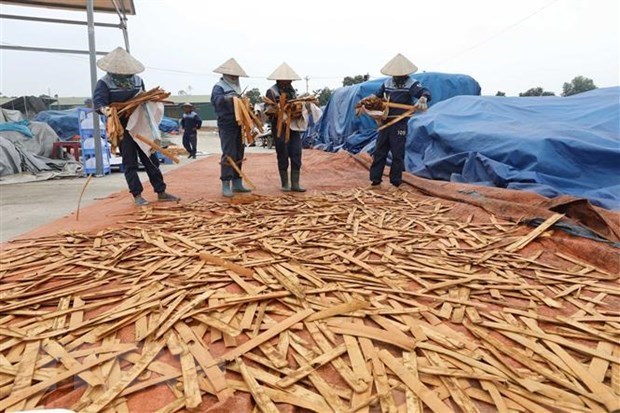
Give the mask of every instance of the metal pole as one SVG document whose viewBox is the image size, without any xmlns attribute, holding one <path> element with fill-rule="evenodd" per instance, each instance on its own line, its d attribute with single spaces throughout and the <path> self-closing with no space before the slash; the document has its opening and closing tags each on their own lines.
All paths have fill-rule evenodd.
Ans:
<svg viewBox="0 0 620 413">
<path fill-rule="evenodd" d="M 121 27 L 123 33 L 125 46 L 127 52 L 130 53 L 130 49 L 128 33 L 127 26 L 127 19 L 123 17 Z"/>
<path fill-rule="evenodd" d="M 9 50 L 23 51 L 42 52 L 54 53 L 77 54 L 82 54 L 86 55 L 90 54 L 90 50 L 68 49 L 51 48 L 39 47 L 21 46 L 0 44 L 0 49 Z M 94 52 L 98 55 L 104 55 L 108 53 L 102 51 L 100 52 Z"/>
<path fill-rule="evenodd" d="M 38 22 L 68 24 L 88 26 L 87 22 L 72 20 L 63 19 L 45 18 L 33 17 L 29 16 L 9 15 L 0 13 L 0 19 L 4 19 L 21 20 Z M 119 28 L 121 25 L 110 23 L 103 23 L 95 22 L 94 25 L 96 26 L 114 28 Z"/>
<path fill-rule="evenodd" d="M 111 0 L 115 8 L 120 21 L 119 27 L 120 27 L 123 33 L 126 52 L 130 53 L 129 38 L 128 36 L 126 12 L 124 6 L 124 2 L 121 2 L 121 8 L 116 0 Z"/>
<path fill-rule="evenodd" d="M 95 44 L 94 19 L 94 0 L 87 0 L 88 39 L 89 43 L 90 61 L 91 94 L 94 103 L 94 91 L 97 81 L 96 51 Z M 102 148 L 101 141 L 100 118 L 96 111 L 93 115 L 94 137 L 93 135 L 95 150 L 96 169 L 95 176 L 103 176 Z"/>
</svg>

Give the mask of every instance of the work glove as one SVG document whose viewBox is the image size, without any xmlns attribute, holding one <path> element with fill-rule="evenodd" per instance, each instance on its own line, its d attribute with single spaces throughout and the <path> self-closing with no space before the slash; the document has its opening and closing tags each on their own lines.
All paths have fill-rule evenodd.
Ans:
<svg viewBox="0 0 620 413">
<path fill-rule="evenodd" d="M 111 115 L 112 111 L 112 109 L 108 106 L 104 106 L 99 109 L 100 113 L 107 117 L 108 117 Z"/>
<path fill-rule="evenodd" d="M 416 104 L 416 107 L 420 110 L 427 110 L 428 106 L 427 104 L 427 100 L 426 96 L 423 96 L 419 98 Z"/>
</svg>

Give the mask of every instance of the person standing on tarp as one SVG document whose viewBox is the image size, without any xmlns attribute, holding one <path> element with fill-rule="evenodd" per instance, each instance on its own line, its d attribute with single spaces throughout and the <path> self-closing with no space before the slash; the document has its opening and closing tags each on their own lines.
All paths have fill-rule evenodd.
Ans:
<svg viewBox="0 0 620 413">
<path fill-rule="evenodd" d="M 431 100 L 430 91 L 422 86 L 420 82 L 409 76 L 417 71 L 417 67 L 403 55 L 399 53 L 381 69 L 381 73 L 392 77 L 386 80 L 374 95 L 390 102 L 409 105 L 414 104 L 418 110 L 426 110 L 427 102 Z M 392 155 L 392 162 L 390 172 L 390 183 L 397 187 L 402 183 L 402 174 L 405 168 L 404 162 L 406 141 L 408 129 L 408 116 L 386 128 L 379 131 L 373 156 L 373 161 L 370 171 L 370 179 L 373 186 L 381 185 L 383 173 L 389 151 Z M 407 109 L 391 108 L 387 116 L 393 118 L 404 113 Z"/>
<path fill-rule="evenodd" d="M 268 113 L 271 112 L 269 116 L 272 134 L 275 138 L 275 143 L 279 173 L 281 181 L 281 190 L 286 192 L 290 191 L 301 192 L 306 190 L 300 186 L 300 173 L 302 162 L 302 149 L 300 131 L 291 130 L 288 143 L 285 139 L 285 128 L 283 128 L 279 136 L 277 134 L 277 117 L 274 112 L 275 108 L 269 108 Z M 277 104 L 283 94 L 287 101 L 296 98 L 296 92 L 292 85 L 292 81 L 301 79 L 291 67 L 284 62 L 266 79 L 276 80 L 276 84 L 267 90 L 266 97 Z M 290 185 L 288 175 L 289 159 L 291 168 L 290 177 Z"/>
<path fill-rule="evenodd" d="M 245 148 L 242 139 L 242 131 L 235 118 L 233 97 L 241 97 L 241 91 L 239 77 L 249 77 L 233 57 L 213 71 L 223 75 L 213 88 L 211 96 L 211 101 L 216 114 L 222 152 L 221 163 L 221 170 L 222 194 L 226 197 L 232 197 L 234 192 L 252 192 L 243 186 L 241 176 L 229 163 L 228 156 L 232 159 L 241 171 Z"/>
<path fill-rule="evenodd" d="M 202 121 L 196 112 L 192 109 L 195 109 L 191 103 L 187 102 L 182 105 L 183 110 L 184 112 L 180 122 L 181 127 L 183 130 L 183 138 L 182 142 L 184 147 L 188 153 L 188 158 L 196 159 L 197 143 L 197 130 L 201 128 L 202 124 Z"/>
<path fill-rule="evenodd" d="M 119 47 L 97 61 L 97 66 L 108 73 L 97 82 L 94 92 L 94 108 L 100 113 L 107 114 L 109 104 L 116 102 L 126 102 L 145 90 L 144 82 L 137 74 L 145 70 L 142 64 L 123 49 Z M 133 196 L 135 205 L 140 206 L 149 205 L 148 201 L 142 197 L 143 188 L 138 175 L 138 157 L 144 166 L 152 186 L 158 196 L 158 201 L 177 201 L 181 199 L 166 192 L 166 185 L 159 167 L 159 161 L 154 153 L 149 157 L 139 147 L 127 130 L 127 118 L 121 116 L 121 124 L 125 130 L 120 145 L 124 173 L 130 192 Z"/>
</svg>

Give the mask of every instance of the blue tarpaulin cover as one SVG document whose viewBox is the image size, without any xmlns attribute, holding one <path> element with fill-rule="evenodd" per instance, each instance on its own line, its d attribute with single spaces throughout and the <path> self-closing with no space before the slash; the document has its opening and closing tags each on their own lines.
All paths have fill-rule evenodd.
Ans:
<svg viewBox="0 0 620 413">
<path fill-rule="evenodd" d="M 178 121 L 172 118 L 167 117 L 163 117 L 160 123 L 159 128 L 162 132 L 170 133 L 173 132 L 178 132 L 180 128 L 179 125 Z"/>
<path fill-rule="evenodd" d="M 78 126 L 78 113 L 77 109 L 70 109 L 68 110 L 54 110 L 44 111 L 37 113 L 34 119 L 35 121 L 46 122 L 56 133 L 61 140 L 70 140 L 74 135 L 79 135 Z"/>
<path fill-rule="evenodd" d="M 70 140 L 74 135 L 79 135 L 78 124 L 78 109 L 69 109 L 67 110 L 57 110 L 40 112 L 35 116 L 34 120 L 48 123 L 57 134 L 61 140 Z M 178 124 L 176 120 L 170 118 L 164 117 L 159 127 L 160 130 L 167 133 L 179 130 Z"/>
<path fill-rule="evenodd" d="M 440 103 L 410 120 L 405 163 L 408 171 L 419 176 L 433 179 L 472 183 L 514 189 L 530 190 L 548 197 L 565 194 L 588 199 L 594 204 L 609 209 L 620 209 L 620 86 L 595 90 L 568 97 L 487 97 L 459 96 Z"/>
<path fill-rule="evenodd" d="M 479 85 L 468 76 L 422 73 L 413 76 L 431 90 L 433 99 L 427 112 L 414 115 L 410 120 L 405 164 L 407 171 L 425 178 L 533 191 L 548 197 L 565 194 L 588 199 L 594 204 L 609 209 L 620 210 L 620 87 L 598 89 L 569 97 L 523 97 L 457 96 L 479 94 Z M 343 149 L 353 153 L 373 151 L 377 134 L 375 121 L 366 116 L 355 117 L 354 106 L 362 98 L 373 92 L 383 80 L 379 79 L 361 84 L 339 89 L 335 92 L 318 124 L 317 148 L 330 151 Z"/>
<path fill-rule="evenodd" d="M 344 149 L 357 154 L 367 145 L 376 139 L 376 122 L 368 116 L 356 117 L 355 112 L 355 105 L 363 98 L 377 91 L 380 86 L 387 78 L 381 78 L 370 81 L 337 89 L 333 94 L 324 111 L 323 115 L 315 127 L 318 132 L 314 147 L 330 151 Z M 459 95 L 480 95 L 481 88 L 477 81 L 468 75 L 424 72 L 415 74 L 412 77 L 421 82 L 423 86 L 430 90 L 432 97 L 429 107 L 449 98 Z"/>
</svg>

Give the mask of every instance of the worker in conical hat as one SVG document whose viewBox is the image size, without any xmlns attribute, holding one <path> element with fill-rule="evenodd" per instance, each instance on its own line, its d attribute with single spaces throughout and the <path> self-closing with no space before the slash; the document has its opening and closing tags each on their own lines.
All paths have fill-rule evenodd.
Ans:
<svg viewBox="0 0 620 413">
<path fill-rule="evenodd" d="M 241 127 L 237 124 L 234 111 L 233 97 L 240 97 L 242 92 L 240 87 L 239 78 L 248 76 L 235 59 L 231 58 L 215 69 L 214 72 L 223 75 L 213 88 L 211 96 L 211 102 L 216 113 L 222 151 L 221 164 L 221 170 L 222 194 L 226 197 L 232 197 L 234 192 L 251 192 L 243 186 L 242 178 L 236 170 L 229 163 L 227 156 L 234 160 L 239 169 L 241 169 L 244 155 L 244 146 L 241 135 Z"/>
<path fill-rule="evenodd" d="M 180 120 L 180 125 L 183 130 L 183 135 L 182 142 L 184 147 L 188 153 L 188 158 L 196 159 L 197 145 L 197 139 L 198 129 L 200 129 L 202 125 L 202 121 L 198 114 L 194 110 L 193 103 L 187 102 L 182 104 L 183 114 Z"/>
<path fill-rule="evenodd" d="M 137 74 L 143 72 L 145 68 L 141 63 L 122 48 L 118 47 L 97 61 L 97 66 L 108 73 L 97 82 L 93 95 L 93 106 L 99 113 L 108 114 L 108 107 L 111 103 L 128 101 L 145 90 L 144 82 Z M 142 197 L 143 188 L 138 173 L 138 157 L 144 166 L 150 182 L 160 201 L 176 201 L 180 199 L 166 192 L 166 185 L 159 167 L 159 161 L 155 153 L 149 156 L 141 150 L 126 128 L 129 118 L 121 117 L 120 121 L 125 130 L 120 145 L 124 175 L 130 191 L 134 198 L 134 204 L 138 206 L 148 205 L 148 201 Z"/>
<path fill-rule="evenodd" d="M 301 136 L 299 131 L 291 130 L 288 143 L 286 142 L 284 129 L 282 127 L 281 136 L 277 136 L 277 118 L 274 114 L 270 116 L 272 134 L 275 139 L 275 144 L 282 191 L 304 192 L 306 190 L 300 186 L 300 173 L 302 161 L 302 149 Z M 281 63 L 267 79 L 276 81 L 276 83 L 267 90 L 266 97 L 275 103 L 279 102 L 281 95 L 285 95 L 286 101 L 297 98 L 296 92 L 292 85 L 293 81 L 302 79 L 287 63 Z M 290 176 L 290 185 L 288 172 L 289 162 L 291 167 Z"/>
<path fill-rule="evenodd" d="M 427 102 L 431 100 L 431 94 L 429 90 L 423 87 L 421 83 L 410 76 L 417 71 L 416 65 L 399 53 L 381 69 L 381 73 L 390 77 L 382 84 L 374 95 L 394 103 L 413 105 L 419 110 L 426 110 Z M 388 152 L 392 152 L 392 163 L 390 171 L 390 183 L 397 187 L 402 183 L 402 173 L 404 169 L 405 149 L 409 117 L 405 118 L 379 131 L 373 156 L 373 161 L 370 171 L 370 179 L 373 186 L 377 186 L 381 184 L 383 173 L 387 160 Z M 407 109 L 390 108 L 387 119 L 393 119 L 404 113 Z"/>
</svg>

